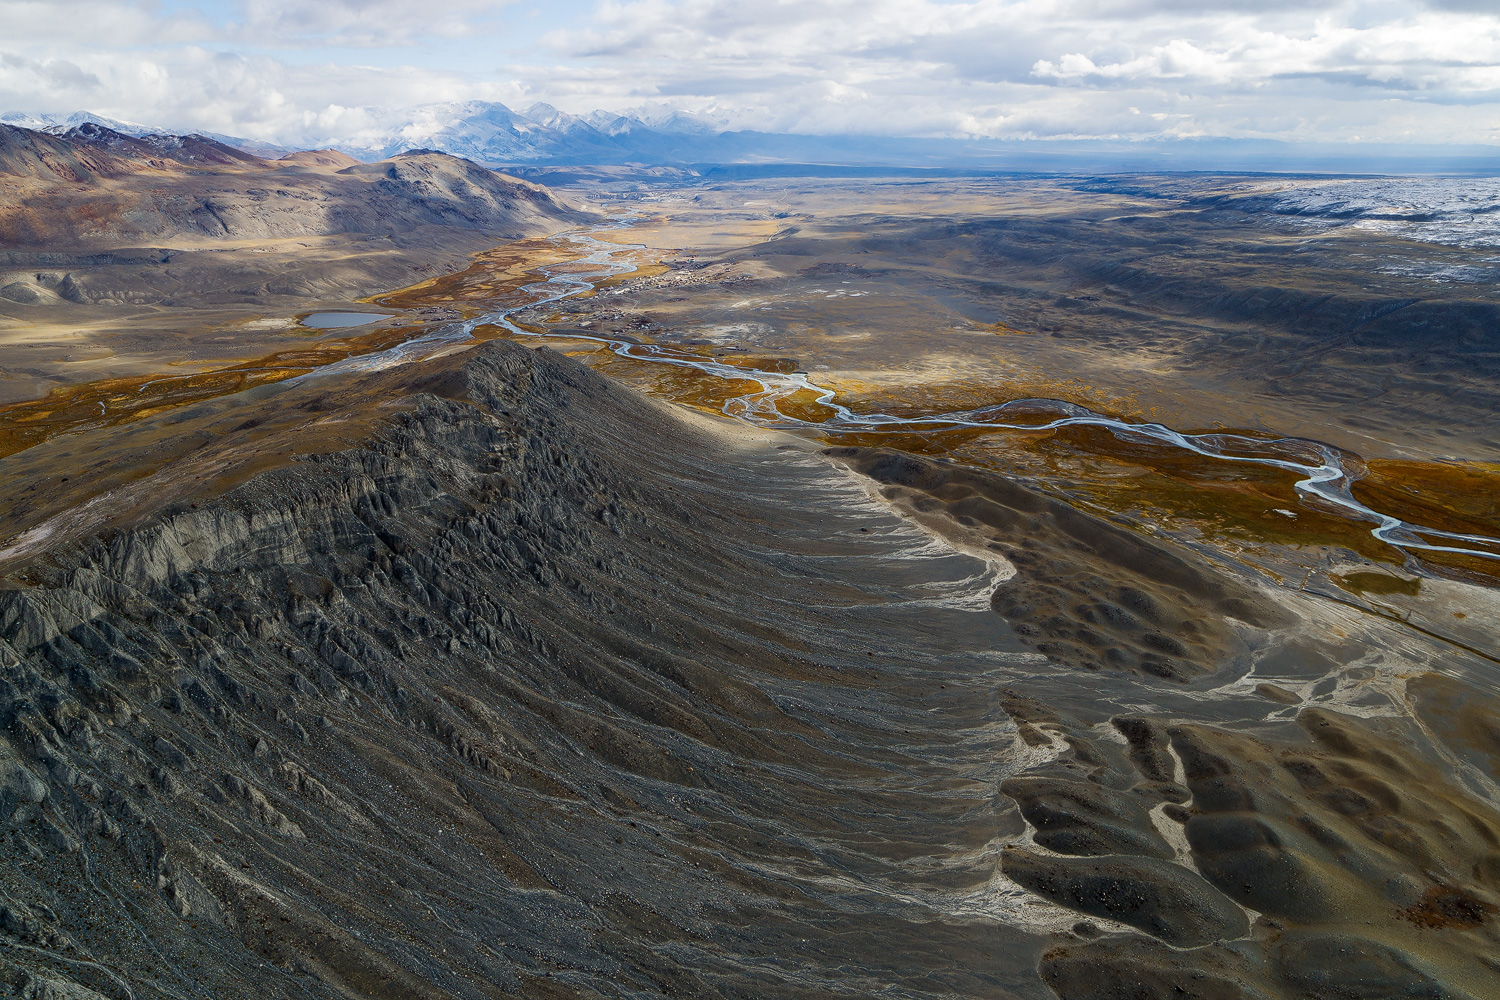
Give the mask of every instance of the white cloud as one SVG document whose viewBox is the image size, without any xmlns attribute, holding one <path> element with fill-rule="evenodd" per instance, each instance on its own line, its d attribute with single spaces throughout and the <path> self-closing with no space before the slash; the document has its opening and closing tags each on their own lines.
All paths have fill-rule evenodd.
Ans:
<svg viewBox="0 0 1500 1000">
<path fill-rule="evenodd" d="M 439 4 L 409 0 L 207 0 L 187 12 L 149 0 L 0 0 L 0 110 L 93 111 L 128 119 L 292 141 L 381 127 L 379 108 L 451 100 L 547 101 L 572 112 L 664 102 L 763 130 L 1012 136 L 1096 136 L 1209 135 L 1380 141 L 1494 142 L 1500 119 L 1500 15 L 1478 0 L 916 0 L 585 0 L 446 0 Z"/>
<path fill-rule="evenodd" d="M 415 3 L 410 0 L 323 0 L 313 3 L 302 0 L 241 0 L 237 17 L 230 19 L 227 34 L 236 39 L 285 45 L 338 45 L 358 48 L 403 45 L 415 39 L 458 39 L 474 33 L 504 28 L 500 16 L 506 0 L 444 0 L 434 3 Z"/>
<path fill-rule="evenodd" d="M 1112 60 L 1081 51 L 1064 54 L 1056 62 L 1040 58 L 1031 69 L 1035 77 L 1059 81 L 1126 81 L 1174 79 L 1248 86 L 1272 84 L 1279 80 L 1317 76 L 1340 80 L 1351 86 L 1376 87 L 1401 92 L 1430 92 L 1440 97 L 1480 93 L 1500 96 L 1500 19 L 1426 12 L 1406 19 L 1358 27 L 1321 20 L 1302 32 L 1257 30 L 1248 20 L 1236 19 L 1196 39 L 1176 38 L 1138 50 L 1131 58 Z"/>
<path fill-rule="evenodd" d="M 1466 115 L 1428 109 L 1429 137 L 1434 142 L 1492 141 L 1493 111 L 1500 99 L 1500 16 L 1457 12 L 1415 2 L 1215 3 L 1136 0 L 976 0 L 962 4 L 928 0 L 816 0 L 749 5 L 720 0 L 687 4 L 661 0 L 611 0 L 584 27 L 564 29 L 551 36 L 552 45 L 596 66 L 617 68 L 628 96 L 660 95 L 737 107 L 741 120 L 771 128 L 1011 135 L 1119 135 L 1186 134 L 1268 135 L 1302 139 L 1338 137 L 1342 118 L 1358 122 L 1362 135 L 1411 140 L 1409 104 L 1471 105 Z M 855 87 L 867 97 L 858 103 L 833 100 L 838 87 Z M 1086 102 L 1061 97 L 1058 89 L 1087 92 Z"/>
</svg>

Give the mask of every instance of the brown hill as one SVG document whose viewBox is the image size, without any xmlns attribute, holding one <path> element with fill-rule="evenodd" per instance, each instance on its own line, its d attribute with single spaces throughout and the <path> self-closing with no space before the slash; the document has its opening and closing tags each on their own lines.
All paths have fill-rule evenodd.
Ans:
<svg viewBox="0 0 1500 1000">
<path fill-rule="evenodd" d="M 284 161 L 264 160 L 199 135 L 130 137 L 91 123 L 57 136 L 0 125 L 0 177 L 0 245 L 12 248 L 117 247 L 186 236 L 242 240 L 344 234 L 390 235 L 425 226 L 478 230 L 508 239 L 553 230 L 588 217 L 538 185 L 501 175 L 454 156 L 426 151 L 372 164 L 345 163 L 338 171 L 307 168 L 335 166 L 345 157 L 324 151 Z"/>
<path fill-rule="evenodd" d="M 192 167 L 264 167 L 267 163 L 259 157 L 198 134 L 183 135 L 155 134 L 138 137 L 126 135 L 94 123 L 85 123 L 68 130 L 59 137 L 76 145 L 88 147 L 160 169 L 170 164 Z"/>
<path fill-rule="evenodd" d="M 63 137 L 0 124 L 0 174 L 9 178 L 36 179 L 52 183 L 85 184 L 126 171 L 126 165 L 120 158 Z M 13 181 L 4 187 L 6 201 L 13 201 L 18 188 Z"/>
<path fill-rule="evenodd" d="M 278 162 L 338 169 L 359 165 L 360 161 L 340 151 L 329 149 L 301 151 L 288 154 L 279 158 Z"/>
<path fill-rule="evenodd" d="M 87 185 L 149 171 L 173 171 L 194 167 L 267 167 L 267 161 L 199 135 L 180 136 L 162 135 L 132 137 L 89 122 L 59 135 L 0 125 L 0 174 L 66 184 Z"/>
</svg>

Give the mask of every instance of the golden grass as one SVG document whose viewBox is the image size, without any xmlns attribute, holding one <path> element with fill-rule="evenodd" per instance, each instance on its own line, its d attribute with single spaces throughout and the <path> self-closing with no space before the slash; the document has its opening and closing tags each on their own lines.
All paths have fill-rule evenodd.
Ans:
<svg viewBox="0 0 1500 1000">
<path fill-rule="evenodd" d="M 1104 427 L 1076 426 L 1049 431 L 990 430 L 966 427 L 932 430 L 897 425 L 883 432 L 824 429 L 822 437 L 831 444 L 893 448 L 929 456 L 948 456 L 975 466 L 1044 483 L 1067 484 L 1067 492 L 1106 509 L 1188 529 L 1244 547 L 1277 545 L 1300 549 L 1345 548 L 1374 563 L 1401 565 L 1407 554 L 1370 534 L 1376 523 L 1351 519 L 1339 510 L 1309 502 L 1295 488 L 1299 475 L 1273 467 L 1211 459 L 1149 440 L 1122 440 Z M 1500 467 L 1453 463 L 1372 461 L 1365 467 L 1351 458 L 1352 466 L 1366 475 L 1353 486 L 1356 497 L 1373 508 L 1424 526 L 1475 534 L 1500 535 Z M 759 389 L 751 380 L 725 380 L 707 373 L 599 352 L 590 356 L 591 363 L 662 398 L 718 413 L 730 399 Z M 892 390 L 867 391 L 838 401 L 860 413 L 880 409 L 910 418 L 1007 402 L 1006 394 L 997 387 L 918 387 L 904 400 Z M 1478 581 L 1500 581 L 1500 562 L 1455 554 L 1411 550 L 1411 555 L 1431 568 Z M 779 412 L 817 425 L 831 417 L 833 412 L 805 390 L 777 401 Z M 1020 397 L 1069 398 L 1086 405 L 1097 403 L 1067 381 L 1032 381 Z M 786 371 L 795 362 L 742 355 L 713 359 L 740 367 Z M 1273 435 L 1254 429 L 1206 428 L 1258 440 L 1270 440 Z M 709 349 L 667 348 L 681 357 L 708 357 Z M 1112 414 L 1128 418 L 1129 401 L 1117 399 Z M 1251 443 L 1244 453 L 1268 454 Z"/>
<path fill-rule="evenodd" d="M 1419 578 L 1406 579 L 1382 573 L 1370 572 L 1355 572 L 1347 574 L 1331 576 L 1335 583 L 1352 593 L 1361 594 L 1389 595 L 1398 594 L 1414 596 L 1420 593 L 1421 582 Z"/>
<path fill-rule="evenodd" d="M 100 380 L 56 389 L 43 398 L 0 406 L 0 457 L 11 455 L 63 433 L 119 424 L 169 409 L 199 402 L 291 378 L 350 357 L 387 349 L 421 332 L 420 328 L 398 327 L 279 352 L 208 371 L 176 375 L 148 375 Z"/>
<path fill-rule="evenodd" d="M 1411 522 L 1458 533 L 1494 535 L 1500 532 L 1500 465 L 1489 463 L 1372 460 L 1367 463 L 1368 475 L 1354 484 L 1353 493 L 1362 503 Z"/>
<path fill-rule="evenodd" d="M 973 465 L 1055 486 L 1106 509 L 1193 530 L 1246 547 L 1272 544 L 1300 548 L 1344 548 L 1377 563 L 1401 563 L 1404 554 L 1370 535 L 1371 524 L 1305 503 L 1294 487 L 1296 475 L 1272 468 L 1210 459 L 1151 441 L 1122 440 L 1104 428 L 1074 427 L 1051 431 L 897 428 L 880 433 L 824 430 L 829 443 L 891 447 L 929 456 L 950 456 Z M 357 354 L 385 349 L 421 331 L 405 327 L 323 342 L 193 374 L 110 379 L 56 390 L 46 398 L 0 407 L 0 455 L 12 454 L 59 433 L 111 424 L 291 377 Z M 1138 421 L 1158 418 L 1132 394 L 1111 393 L 1081 378 L 1065 378 L 1011 364 L 1002 379 L 985 381 L 947 377 L 882 384 L 878 373 L 830 382 L 850 410 L 909 418 L 992 406 L 1027 398 L 1059 399 L 1114 417 Z M 1378 460 L 1369 462 L 1352 491 L 1361 502 L 1410 522 L 1444 530 L 1480 535 L 1500 535 L 1500 465 Z M 582 249 L 564 237 L 518 240 L 479 254 L 466 269 L 366 299 L 385 308 L 454 308 L 466 317 L 535 300 L 523 289 L 580 260 Z M 577 318 L 555 313 L 521 327 L 613 376 L 668 400 L 712 412 L 760 387 L 750 378 L 728 379 L 642 357 L 620 356 L 589 341 L 549 333 L 546 323 L 570 323 Z M 670 358 L 785 373 L 797 369 L 797 360 L 721 352 L 710 346 L 652 344 L 653 349 Z M 1500 580 L 1500 561 L 1418 552 L 1416 558 L 1461 576 Z M 834 413 L 806 390 L 776 401 L 785 416 L 819 425 Z M 595 280 L 594 291 L 666 273 L 662 249 L 635 253 L 637 272 Z M 1396 577 L 1372 572 L 1339 578 L 1349 590 L 1376 593 Z M 610 242 L 641 242 L 635 227 L 598 236 Z M 512 335 L 489 324 L 474 330 L 476 340 Z M 992 332 L 1006 336 L 1030 335 L 1002 322 Z M 1251 438 L 1270 437 L 1263 431 L 1222 429 Z"/>
<path fill-rule="evenodd" d="M 119 424 L 159 412 L 291 378 L 350 357 L 385 350 L 426 331 L 420 326 L 383 328 L 367 334 L 327 340 L 238 361 L 219 368 L 187 374 L 153 374 L 105 379 L 58 388 L 42 398 L 0 406 L 0 457 L 24 450 L 59 434 Z M 467 269 L 362 300 L 388 308 L 413 309 L 428 307 L 454 308 L 467 316 L 526 301 L 523 286 L 545 279 L 541 268 L 579 258 L 580 253 L 562 240 L 543 238 L 511 242 L 478 255 Z M 299 340 L 317 333 L 293 327 L 284 335 Z"/>
<path fill-rule="evenodd" d="M 509 305 L 523 304 L 527 298 L 521 290 L 527 285 L 546 279 L 540 268 L 577 259 L 581 253 L 555 238 L 535 238 L 512 242 L 477 255 L 471 265 L 462 271 L 440 276 L 405 288 L 370 297 L 367 302 L 391 308 L 406 309 L 437 307 L 458 309 L 466 318 Z"/>
</svg>

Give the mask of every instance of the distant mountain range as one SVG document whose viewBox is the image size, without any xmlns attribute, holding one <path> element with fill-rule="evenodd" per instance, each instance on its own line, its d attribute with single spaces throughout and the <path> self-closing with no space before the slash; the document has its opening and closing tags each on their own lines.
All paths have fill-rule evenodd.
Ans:
<svg viewBox="0 0 1500 1000">
<path fill-rule="evenodd" d="M 285 146 L 216 133 L 201 133 L 210 138 L 260 156 L 279 156 L 299 148 L 335 149 L 369 163 L 412 149 L 430 149 L 490 164 L 546 162 L 563 164 L 690 161 L 702 157 L 725 126 L 707 117 L 674 110 L 623 115 L 598 110 L 582 117 L 568 114 L 546 104 L 535 104 L 521 113 L 495 102 L 472 101 L 421 105 L 403 109 L 364 108 L 364 123 L 348 133 L 313 137 L 302 147 Z M 0 123 L 60 135 L 86 123 L 101 125 L 116 132 L 136 137 L 165 133 L 169 130 L 80 111 L 66 115 L 25 113 L 0 114 Z"/>
<path fill-rule="evenodd" d="M 437 150 L 487 165 L 511 167 L 528 176 L 567 176 L 556 168 L 627 165 L 701 168 L 713 164 L 711 172 L 765 176 L 787 169 L 803 175 L 808 169 L 833 171 L 936 168 L 987 173 L 999 171 L 1090 172 L 1165 170 L 1362 172 L 1493 172 L 1500 167 L 1500 150 L 1493 146 L 1437 147 L 1361 144 L 1320 144 L 1209 138 L 1138 140 L 977 139 L 768 133 L 730 129 L 729 122 L 666 107 L 620 114 L 601 110 L 575 116 L 543 103 L 518 112 L 496 102 L 472 101 L 427 104 L 404 108 L 361 108 L 344 117 L 349 124 L 335 132 L 302 135 L 296 147 L 207 132 L 206 137 L 259 156 L 276 158 L 296 149 L 335 149 L 368 163 L 413 149 Z M 88 122 L 134 137 L 171 131 L 84 112 L 65 115 L 0 113 L 0 122 L 59 135 Z"/>
<path fill-rule="evenodd" d="M 63 135 L 82 125 L 98 125 L 120 134 L 137 138 L 152 135 L 171 135 L 170 130 L 116 119 L 80 110 L 67 115 L 17 112 L 0 114 L 0 124 L 33 130 L 55 135 Z M 211 132 L 197 134 L 257 156 L 274 158 L 296 151 L 298 147 L 285 146 Z"/>
<path fill-rule="evenodd" d="M 410 148 L 430 148 L 489 164 L 549 162 L 566 164 L 682 161 L 694 159 L 693 153 L 724 130 L 723 123 L 678 111 L 654 115 L 621 115 L 599 111 L 583 116 L 571 115 L 543 103 L 517 112 L 500 103 L 475 101 L 423 105 L 400 109 L 364 109 L 365 124 L 350 134 L 331 134 L 312 137 L 317 146 L 336 149 L 365 160 L 379 159 Z"/>
</svg>

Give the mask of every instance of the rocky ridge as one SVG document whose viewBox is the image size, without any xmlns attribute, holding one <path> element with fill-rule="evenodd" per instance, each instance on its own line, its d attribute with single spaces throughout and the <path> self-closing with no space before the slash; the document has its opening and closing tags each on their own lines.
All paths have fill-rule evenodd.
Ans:
<svg viewBox="0 0 1500 1000">
<path fill-rule="evenodd" d="M 1500 817 L 1453 776 L 1357 718 L 1314 708 L 1260 736 L 1140 710 L 1222 664 L 1154 672 L 1140 630 L 1115 622 L 1135 669 L 1090 671 L 1076 633 L 1017 636 L 995 615 L 909 601 L 935 571 L 873 547 L 912 529 L 886 507 L 823 495 L 838 476 L 804 451 L 722 437 L 558 356 L 496 341 L 463 353 L 390 371 L 289 382 L 215 418 L 233 427 L 181 463 L 205 475 L 110 520 L 11 543 L 0 601 L 0 935 L 0 986 L 27 997 L 490 997 L 980 995 L 1082 999 L 1482 996 L 1491 976 L 1500 871 Z M 1000 535 L 1057 617 L 1112 557 L 1122 574 L 1143 550 L 1110 557 L 1107 534 L 1024 492 L 885 453 L 842 453 L 914 510 L 948 505 Z M 1288 622 L 1263 619 L 1262 627 L 1221 625 L 1169 659 L 1256 656 Z M 1152 600 L 1187 602 L 1213 571 L 1170 552 L 1174 584 Z M 1220 584 L 1203 607 L 1244 599 L 1242 584 Z M 1057 546 L 1062 567 L 1048 578 L 1041 543 Z M 1188 619 L 1180 605 L 1158 616 L 1169 628 Z"/>
</svg>

